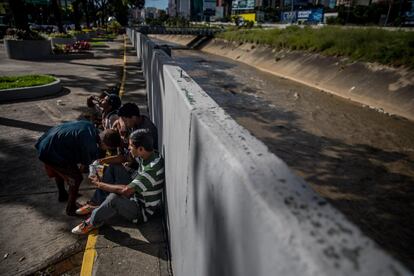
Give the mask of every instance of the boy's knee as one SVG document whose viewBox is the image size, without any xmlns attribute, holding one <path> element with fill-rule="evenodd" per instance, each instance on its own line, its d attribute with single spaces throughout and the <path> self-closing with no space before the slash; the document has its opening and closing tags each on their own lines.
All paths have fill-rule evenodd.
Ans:
<svg viewBox="0 0 414 276">
<path fill-rule="evenodd" d="M 106 201 L 107 201 L 109 205 L 113 206 L 117 206 L 118 202 L 123 198 L 121 196 L 115 193 L 110 193 L 107 198 Z"/>
</svg>

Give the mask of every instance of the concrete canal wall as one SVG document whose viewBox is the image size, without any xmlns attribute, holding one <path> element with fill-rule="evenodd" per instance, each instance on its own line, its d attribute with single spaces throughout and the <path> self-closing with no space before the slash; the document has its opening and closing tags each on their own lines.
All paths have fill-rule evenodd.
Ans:
<svg viewBox="0 0 414 276">
<path fill-rule="evenodd" d="M 166 164 L 166 204 L 173 271 L 175 275 L 351 275 L 407 275 L 411 273 L 381 250 L 355 226 L 317 194 L 301 179 L 294 175 L 282 160 L 270 152 L 265 145 L 240 126 L 227 114 L 179 67 L 162 51 L 158 49 L 147 37 L 128 29 L 127 33 L 137 50 L 137 57 L 141 61 L 147 83 L 150 115 L 159 129 L 160 143 Z"/>
</svg>

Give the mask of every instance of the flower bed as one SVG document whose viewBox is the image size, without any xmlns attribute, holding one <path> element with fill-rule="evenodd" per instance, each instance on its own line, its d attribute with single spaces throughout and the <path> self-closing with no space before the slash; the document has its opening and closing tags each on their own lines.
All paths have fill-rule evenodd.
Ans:
<svg viewBox="0 0 414 276">
<path fill-rule="evenodd" d="M 26 60 L 41 59 L 46 58 L 50 55 L 52 51 L 50 42 L 38 33 L 33 31 L 20 30 L 16 29 L 8 29 L 4 41 L 5 48 L 7 57 L 13 59 L 22 59 Z"/>
</svg>

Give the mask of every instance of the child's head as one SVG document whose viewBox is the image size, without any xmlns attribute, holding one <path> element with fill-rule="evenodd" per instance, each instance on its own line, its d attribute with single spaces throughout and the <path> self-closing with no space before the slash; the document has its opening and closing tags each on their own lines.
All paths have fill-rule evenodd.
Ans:
<svg viewBox="0 0 414 276">
<path fill-rule="evenodd" d="M 100 133 L 100 144 L 102 149 L 104 150 L 111 149 L 115 149 L 120 146 L 121 140 L 120 136 L 117 130 L 107 129 Z"/>
<path fill-rule="evenodd" d="M 106 113 L 107 112 L 114 110 L 118 110 L 120 108 L 121 104 L 121 100 L 119 96 L 114 94 L 107 94 L 100 103 L 100 105 Z"/>
<path fill-rule="evenodd" d="M 154 142 L 151 134 L 149 130 L 147 129 L 138 129 L 131 133 L 129 139 L 129 149 L 133 157 L 140 157 L 145 159 L 147 157 L 154 151 L 153 146 Z"/>
<path fill-rule="evenodd" d="M 118 115 L 128 128 L 133 128 L 136 122 L 140 117 L 140 111 L 138 106 L 134 103 L 124 103 L 118 111 Z"/>
</svg>

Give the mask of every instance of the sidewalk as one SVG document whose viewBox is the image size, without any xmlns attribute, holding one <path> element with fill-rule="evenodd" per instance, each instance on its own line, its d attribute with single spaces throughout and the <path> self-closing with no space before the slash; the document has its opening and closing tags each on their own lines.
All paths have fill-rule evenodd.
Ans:
<svg viewBox="0 0 414 276">
<path fill-rule="evenodd" d="M 162 276 L 171 275 L 168 257 L 168 249 L 166 241 L 162 218 L 157 218 L 147 223 L 138 225 L 119 220 L 112 221 L 111 225 L 99 229 L 97 235 L 92 234 L 89 238 L 84 257 L 84 262 L 82 268 L 82 274 L 89 275 L 89 270 L 92 270 L 92 275 L 160 275 Z M 146 100 L 145 82 L 135 51 L 130 43 L 127 47 L 125 91 L 122 97 L 122 102 L 134 102 L 138 104 L 142 113 L 148 115 Z M 94 245 L 90 249 L 89 242 Z"/>
<path fill-rule="evenodd" d="M 34 145 L 37 139 L 49 128 L 66 121 L 75 120 L 86 110 L 86 98 L 92 94 L 98 95 L 103 88 L 114 85 L 122 78 L 120 74 L 123 64 L 123 39 L 108 43 L 109 47 L 96 50 L 94 59 L 64 60 L 38 62 L 10 60 L 5 57 L 4 45 L 0 43 L 0 75 L 43 74 L 51 74 L 61 79 L 64 90 L 55 97 L 5 104 L 0 104 L 0 216 L 2 220 L 0 228 L 0 275 L 28 275 L 84 250 L 87 238 L 72 235 L 70 231 L 79 222 L 81 218 L 65 216 L 65 203 L 57 202 L 57 191 L 53 180 L 48 179 L 43 170 L 42 164 L 38 161 Z M 96 275 L 121 275 L 130 271 L 136 274 L 158 275 L 167 270 L 166 244 L 164 238 L 161 221 L 155 221 L 146 225 L 132 225 L 118 224 L 112 227 L 103 227 L 97 236 L 96 247 L 97 255 L 93 270 Z M 140 79 L 140 75 L 131 72 L 140 69 L 133 66 L 137 64 L 132 47 L 128 47 L 128 70 L 126 90 L 123 101 L 133 101 L 145 107 L 145 85 L 133 86 L 134 78 Z M 86 201 L 93 191 L 85 180 L 80 189 L 83 196 L 78 201 Z"/>
</svg>

